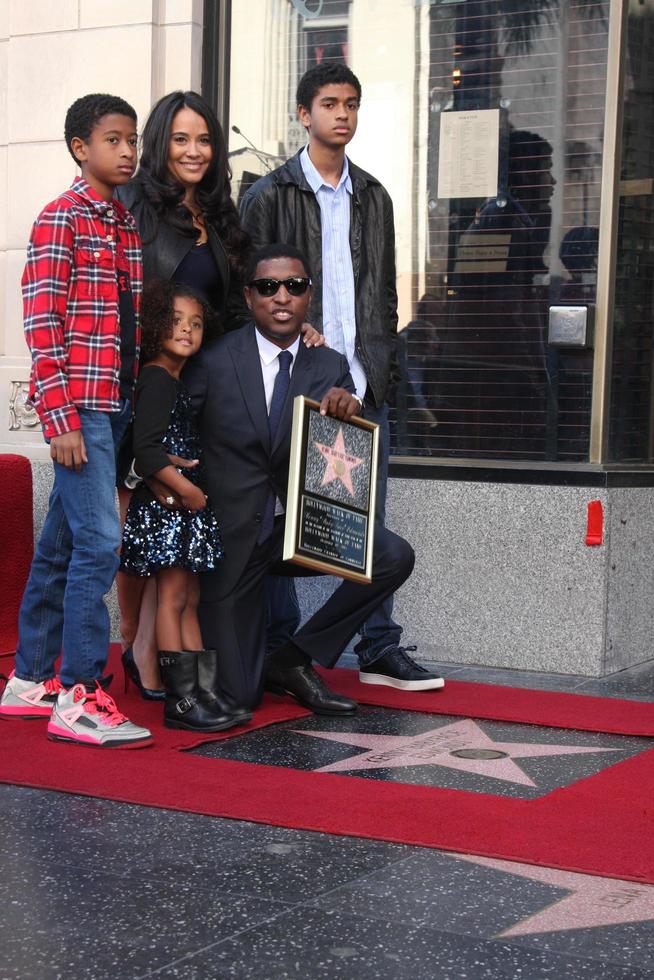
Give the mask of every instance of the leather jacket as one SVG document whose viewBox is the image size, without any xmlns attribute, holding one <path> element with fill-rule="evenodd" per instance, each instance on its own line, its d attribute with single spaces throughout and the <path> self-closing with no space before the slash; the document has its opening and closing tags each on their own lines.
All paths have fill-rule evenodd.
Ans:
<svg viewBox="0 0 654 980">
<path fill-rule="evenodd" d="M 163 220 L 158 223 L 155 238 L 142 241 L 143 265 L 143 282 L 154 278 L 167 281 L 174 280 L 176 270 L 195 244 L 194 238 L 184 234 Z M 240 326 L 250 318 L 243 296 L 243 285 L 230 266 L 225 248 L 215 228 L 209 223 L 207 229 L 208 241 L 221 282 L 221 305 L 217 312 L 222 327 L 226 331 Z M 133 215 L 138 229 L 143 237 L 144 227 L 144 213 L 146 205 L 141 184 L 137 177 L 124 186 L 117 188 L 116 196 Z"/>
<path fill-rule="evenodd" d="M 356 352 L 362 363 L 376 406 L 382 405 L 397 382 L 396 346 L 397 332 L 397 305 L 393 209 L 390 197 L 379 181 L 350 162 L 348 157 L 349 171 L 352 183 L 350 233 L 350 244 L 355 282 Z M 260 178 L 245 194 L 241 203 L 241 221 L 255 249 L 276 242 L 292 243 L 306 255 L 310 265 L 314 287 L 307 319 L 319 332 L 323 330 L 322 293 L 321 215 L 318 202 L 303 173 L 298 153 L 275 171 Z"/>
</svg>

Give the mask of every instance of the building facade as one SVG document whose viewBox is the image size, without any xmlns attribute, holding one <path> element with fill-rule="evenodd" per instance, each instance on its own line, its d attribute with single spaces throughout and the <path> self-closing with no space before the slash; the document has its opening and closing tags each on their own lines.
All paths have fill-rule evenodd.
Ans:
<svg viewBox="0 0 654 980">
<path fill-rule="evenodd" d="M 384 182 L 395 207 L 400 332 L 398 350 L 401 379 L 392 418 L 393 460 L 388 522 L 417 545 L 417 571 L 398 599 L 398 613 L 423 656 L 446 661 L 590 674 L 610 672 L 652 657 L 654 425 L 654 223 L 653 202 L 654 0 L 304 0 L 64 0 L 59 4 L 4 2 L 0 7 L 0 312 L 0 445 L 3 452 L 25 452 L 36 461 L 48 458 L 34 416 L 25 400 L 29 361 L 22 336 L 19 282 L 30 224 L 39 209 L 75 176 L 61 136 L 66 106 L 84 91 L 114 91 L 135 104 L 142 122 L 155 99 L 172 88 L 199 88 L 216 107 L 228 138 L 235 197 L 304 144 L 293 101 L 297 81 L 306 68 L 325 60 L 345 60 L 361 79 L 363 90 L 359 129 L 347 152 L 355 162 Z"/>
</svg>

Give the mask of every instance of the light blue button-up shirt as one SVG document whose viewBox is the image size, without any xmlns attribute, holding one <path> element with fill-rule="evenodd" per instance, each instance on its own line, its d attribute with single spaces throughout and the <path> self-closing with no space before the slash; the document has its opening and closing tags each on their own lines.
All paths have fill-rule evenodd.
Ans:
<svg viewBox="0 0 654 980">
<path fill-rule="evenodd" d="M 329 346 L 343 354 L 347 358 L 357 395 L 363 400 L 367 385 L 367 380 L 363 366 L 355 352 L 356 329 L 355 306 L 355 284 L 349 238 L 350 230 L 350 214 L 352 187 L 347 158 L 338 184 L 336 188 L 326 183 L 311 161 L 306 145 L 300 156 L 300 162 L 305 176 L 319 204 L 321 216 L 322 284 L 323 331 Z"/>
</svg>

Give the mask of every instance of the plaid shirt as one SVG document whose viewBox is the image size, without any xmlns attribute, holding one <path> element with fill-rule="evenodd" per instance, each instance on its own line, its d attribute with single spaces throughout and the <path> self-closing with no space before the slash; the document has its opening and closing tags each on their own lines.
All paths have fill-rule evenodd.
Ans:
<svg viewBox="0 0 654 980">
<path fill-rule="evenodd" d="M 104 201 L 83 178 L 77 178 L 70 189 L 44 208 L 33 225 L 22 283 L 25 337 L 32 354 L 30 393 L 47 438 L 81 428 L 77 407 L 107 412 L 119 411 L 120 335 L 117 268 L 128 268 L 135 310 L 138 316 L 142 279 L 140 239 L 132 216 L 118 200 Z M 138 370 L 138 348 L 141 333 L 137 330 L 134 375 Z"/>
</svg>

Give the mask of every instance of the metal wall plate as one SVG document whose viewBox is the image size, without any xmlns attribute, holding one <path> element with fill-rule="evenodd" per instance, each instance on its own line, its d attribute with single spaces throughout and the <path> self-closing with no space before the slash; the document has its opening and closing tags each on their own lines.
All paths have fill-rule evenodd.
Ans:
<svg viewBox="0 0 654 980">
<path fill-rule="evenodd" d="M 559 347 L 590 347 L 592 340 L 592 308 L 585 306 L 549 306 L 548 345 Z"/>
</svg>

